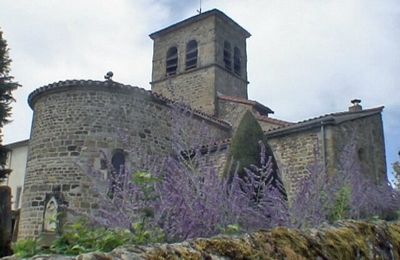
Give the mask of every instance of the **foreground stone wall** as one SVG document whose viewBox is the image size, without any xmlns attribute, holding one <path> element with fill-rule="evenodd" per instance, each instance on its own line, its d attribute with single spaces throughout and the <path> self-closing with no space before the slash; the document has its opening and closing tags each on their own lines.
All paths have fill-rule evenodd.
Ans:
<svg viewBox="0 0 400 260">
<path fill-rule="evenodd" d="M 130 245 L 118 248 L 109 253 L 99 253 L 99 252 L 84 254 L 75 257 L 71 256 L 56 256 L 42 255 L 33 257 L 32 259 L 84 260 L 117 259 L 223 259 L 380 259 L 385 260 L 400 259 L 400 223 L 343 221 L 333 226 L 326 226 L 318 229 L 304 230 L 291 229 L 280 227 L 267 231 L 260 231 L 239 236 L 219 236 L 207 239 L 201 238 L 175 244 L 158 244 L 146 246 L 138 246 Z M 15 260 L 15 257 L 8 257 L 3 260 Z"/>
<path fill-rule="evenodd" d="M 172 152 L 172 139 L 173 117 L 169 103 L 165 100 L 145 90 L 109 81 L 102 82 L 94 81 L 67 81 L 44 87 L 31 94 L 30 101 L 34 114 L 27 165 L 27 174 L 25 179 L 21 218 L 19 229 L 19 238 L 36 237 L 42 232 L 46 195 L 53 193 L 61 194 L 70 207 L 88 211 L 98 207 L 97 202 L 92 193 L 91 184 L 79 164 L 87 165 L 94 163 L 101 167 L 99 160 L 101 150 L 105 151 L 111 157 L 116 150 L 122 150 L 126 155 L 126 166 L 133 166 L 148 155 L 161 156 Z M 219 121 L 195 113 L 190 117 L 184 119 L 186 123 L 179 126 L 189 135 L 207 124 L 210 139 L 204 142 L 213 142 L 220 139 L 225 139 L 229 133 L 229 126 Z"/>
</svg>

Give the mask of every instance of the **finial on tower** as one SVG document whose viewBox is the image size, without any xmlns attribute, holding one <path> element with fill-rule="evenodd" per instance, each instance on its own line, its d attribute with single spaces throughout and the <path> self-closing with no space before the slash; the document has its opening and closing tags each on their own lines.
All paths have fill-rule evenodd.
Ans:
<svg viewBox="0 0 400 260">
<path fill-rule="evenodd" d="M 112 80 L 113 74 L 113 73 L 114 72 L 111 71 L 107 72 L 107 74 L 103 77 L 107 80 Z"/>
</svg>

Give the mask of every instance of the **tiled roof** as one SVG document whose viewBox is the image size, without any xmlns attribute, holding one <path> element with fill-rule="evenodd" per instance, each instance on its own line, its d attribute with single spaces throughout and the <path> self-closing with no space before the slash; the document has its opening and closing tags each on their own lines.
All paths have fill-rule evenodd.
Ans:
<svg viewBox="0 0 400 260">
<path fill-rule="evenodd" d="M 216 152 L 224 150 L 228 148 L 231 142 L 231 138 L 226 138 L 228 139 L 225 139 L 217 141 L 210 143 L 204 144 L 200 146 L 194 147 L 188 150 L 182 151 L 181 150 L 181 154 L 191 154 L 193 150 L 194 151 L 200 151 L 201 154 L 207 154 Z"/>
<path fill-rule="evenodd" d="M 271 109 L 256 101 L 243 98 L 230 96 L 218 95 L 218 98 L 222 100 L 239 103 L 250 105 L 252 106 L 263 115 L 274 113 Z"/>
<path fill-rule="evenodd" d="M 290 126 L 288 125 L 293 125 L 294 123 L 281 120 L 269 117 L 258 115 L 260 116 L 256 116 L 256 119 L 262 121 L 273 124 L 279 125 L 281 127 Z"/>
<path fill-rule="evenodd" d="M 307 129 L 318 127 L 322 125 L 336 125 L 344 122 L 369 116 L 381 113 L 384 107 L 382 106 L 375 108 L 362 110 L 360 111 L 350 111 L 333 113 L 327 114 L 302 121 L 286 126 L 279 127 L 266 131 L 265 134 L 269 137 L 279 136 L 285 134 L 297 132 Z"/>
<path fill-rule="evenodd" d="M 110 80 L 101 81 L 91 80 L 66 80 L 49 84 L 39 88 L 32 92 L 28 97 L 28 103 L 33 110 L 33 105 L 38 97 L 45 93 L 67 90 L 69 88 L 75 87 L 88 88 L 93 88 L 100 87 L 111 88 L 114 90 L 118 89 L 122 90 L 139 92 L 141 94 L 150 96 L 159 101 L 163 102 L 167 104 L 174 104 L 179 102 L 177 102 L 169 99 L 157 93 L 135 86 L 127 85 L 123 84 Z M 213 116 L 187 106 L 188 109 L 192 111 L 194 115 L 207 120 L 215 123 L 225 128 L 231 129 L 231 125 L 225 121 L 217 118 Z"/>
<path fill-rule="evenodd" d="M 247 38 L 251 36 L 251 34 L 233 20 L 221 11 L 217 9 L 214 9 L 207 11 L 184 20 L 179 22 L 160 30 L 153 33 L 149 35 L 151 39 L 154 39 L 158 37 L 186 26 L 190 24 L 207 18 L 213 15 L 217 16 L 224 20 L 228 23 L 235 25 Z"/>
<path fill-rule="evenodd" d="M 231 140 L 231 138 L 227 138 L 227 139 L 217 141 L 212 143 L 206 144 L 201 146 L 200 151 L 203 153 L 208 153 L 222 150 L 227 149 L 227 148 L 230 144 Z"/>
</svg>

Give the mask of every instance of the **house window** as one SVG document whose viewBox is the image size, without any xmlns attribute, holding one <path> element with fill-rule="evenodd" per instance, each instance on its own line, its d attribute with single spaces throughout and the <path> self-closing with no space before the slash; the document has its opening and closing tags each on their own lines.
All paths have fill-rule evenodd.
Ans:
<svg viewBox="0 0 400 260">
<path fill-rule="evenodd" d="M 194 40 L 192 40 L 187 44 L 186 49 L 186 70 L 187 70 L 198 67 L 197 66 L 197 59 L 198 53 L 197 42 Z"/>
<path fill-rule="evenodd" d="M 231 48 L 231 44 L 229 42 L 225 41 L 224 44 L 224 50 L 223 54 L 225 67 L 227 70 L 232 71 L 232 63 L 231 52 L 232 54 Z"/>
<path fill-rule="evenodd" d="M 167 76 L 169 76 L 176 75 L 178 64 L 178 59 L 177 48 L 175 47 L 170 47 L 167 53 L 166 66 L 166 72 Z"/>
<path fill-rule="evenodd" d="M 234 50 L 234 73 L 240 76 L 241 74 L 241 56 L 239 48 L 235 47 Z"/>
</svg>

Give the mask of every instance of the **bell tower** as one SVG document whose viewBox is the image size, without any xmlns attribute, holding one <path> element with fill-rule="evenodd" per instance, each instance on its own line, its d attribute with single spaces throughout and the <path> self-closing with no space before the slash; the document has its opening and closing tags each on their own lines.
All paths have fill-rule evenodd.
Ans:
<svg viewBox="0 0 400 260">
<path fill-rule="evenodd" d="M 154 42 L 153 50 L 152 75 L 151 87 L 153 91 L 171 99 L 184 102 L 194 108 L 211 115 L 216 115 L 217 99 L 217 94 L 238 97 L 247 99 L 247 63 L 246 40 L 251 34 L 244 29 L 221 11 L 214 9 L 192 17 L 151 34 L 150 37 Z"/>
</svg>

